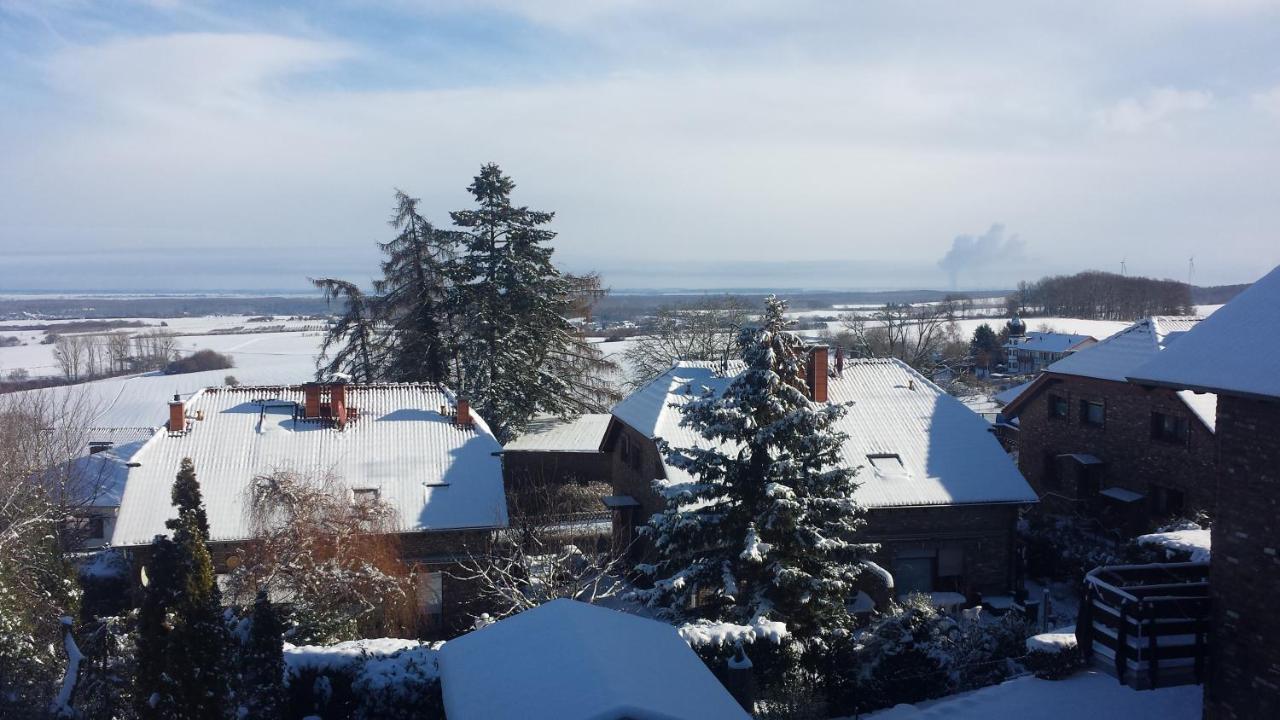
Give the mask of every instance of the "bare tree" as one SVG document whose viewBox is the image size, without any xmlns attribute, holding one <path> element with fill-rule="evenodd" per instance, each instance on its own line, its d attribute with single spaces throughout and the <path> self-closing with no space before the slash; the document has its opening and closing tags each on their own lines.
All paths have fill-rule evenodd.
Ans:
<svg viewBox="0 0 1280 720">
<path fill-rule="evenodd" d="M 590 603 L 611 597 L 623 588 L 623 573 L 631 567 L 624 548 L 614 547 L 607 513 L 582 513 L 584 494 L 572 485 L 538 484 L 510 497 L 508 527 L 493 531 L 483 548 L 470 548 L 454 577 L 472 585 L 494 619 L 520 612 L 558 598 L 568 598 Z"/>
<path fill-rule="evenodd" d="M 112 372 L 124 372 L 129 368 L 130 348 L 130 334 L 118 332 L 107 335 L 107 351 Z"/>
<path fill-rule="evenodd" d="M 81 378 L 84 368 L 84 361 L 85 345 L 82 337 L 73 335 L 61 335 L 55 340 L 53 354 L 65 378 L 69 381 L 75 381 Z"/>
<path fill-rule="evenodd" d="M 887 304 L 869 317 L 856 314 L 847 314 L 841 318 L 843 331 L 837 335 L 837 343 L 848 348 L 854 357 L 891 357 L 900 359 L 918 370 L 931 370 L 946 361 L 948 348 L 958 347 L 960 340 L 955 322 L 956 306 L 950 301 L 921 305 Z"/>
<path fill-rule="evenodd" d="M 738 330 L 752 318 L 752 309 L 743 298 L 727 295 L 718 297 L 708 297 L 690 305 L 664 307 L 659 309 L 647 334 L 635 339 L 625 352 L 626 361 L 631 370 L 630 386 L 637 387 L 669 370 L 679 360 L 724 361 L 732 355 Z"/>
<path fill-rule="evenodd" d="M 328 642 L 374 636 L 414 636 L 416 631 L 416 601 L 413 570 L 402 561 L 395 509 L 372 495 L 353 493 L 337 476 L 309 475 L 285 468 L 257 477 L 250 487 L 246 511 L 254 539 L 246 543 L 227 590 L 234 603 L 251 604 L 260 588 L 290 603 L 299 641 Z"/>
</svg>

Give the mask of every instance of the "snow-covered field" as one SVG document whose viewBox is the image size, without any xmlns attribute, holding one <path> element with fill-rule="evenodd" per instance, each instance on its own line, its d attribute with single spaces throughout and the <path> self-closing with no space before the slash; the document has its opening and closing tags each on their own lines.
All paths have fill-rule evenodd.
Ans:
<svg viewBox="0 0 1280 720">
<path fill-rule="evenodd" d="M 206 348 L 229 353 L 237 360 L 237 366 L 241 366 L 240 354 L 249 362 L 255 354 L 270 353 L 298 354 L 301 350 L 314 355 L 320 344 L 320 321 L 312 320 L 305 321 L 276 318 L 268 322 L 249 322 L 250 315 L 163 318 L 129 318 L 144 323 L 146 327 L 122 328 L 113 332 L 135 334 L 162 331 L 177 334 L 179 348 L 187 352 Z M 0 330 L 0 337 L 15 336 L 24 344 L 13 347 L 0 347 L 0 377 L 16 369 L 26 370 L 31 378 L 60 375 L 52 344 L 40 344 L 46 337 L 44 330 Z M 6 325 L 64 325 L 82 320 L 53 320 L 22 323 L 0 323 Z M 281 326 L 297 332 L 253 332 L 268 328 L 277 329 Z M 208 334 L 238 330 L 237 334 Z M 100 331 L 79 334 L 104 334 Z"/>
<path fill-rule="evenodd" d="M 902 705 L 865 716 L 870 720 L 926 720 L 930 719 L 965 720 L 996 720 L 1004 718 L 1023 720 L 1074 720 L 1080 718 L 1125 718 L 1131 720 L 1199 720 L 1202 710 L 1202 686 L 1188 685 L 1141 691 L 1122 685 L 1114 677 L 1087 670 L 1064 680 L 1053 681 L 1024 677 L 971 692 L 915 705 Z"/>
</svg>

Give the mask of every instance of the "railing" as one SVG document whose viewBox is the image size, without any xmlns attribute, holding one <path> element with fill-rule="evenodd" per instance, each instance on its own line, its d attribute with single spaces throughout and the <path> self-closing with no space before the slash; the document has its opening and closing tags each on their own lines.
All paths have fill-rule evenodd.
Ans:
<svg viewBox="0 0 1280 720">
<path fill-rule="evenodd" d="M 1086 576 L 1076 629 L 1078 644 L 1086 660 L 1098 653 L 1112 658 L 1115 673 L 1120 682 L 1147 688 L 1188 682 L 1188 676 L 1197 684 L 1203 681 L 1210 631 L 1207 562 L 1098 567 Z"/>
</svg>

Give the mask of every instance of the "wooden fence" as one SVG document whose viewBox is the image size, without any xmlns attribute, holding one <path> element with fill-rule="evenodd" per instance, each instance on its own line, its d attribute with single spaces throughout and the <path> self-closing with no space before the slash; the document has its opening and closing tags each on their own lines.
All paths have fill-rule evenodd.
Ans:
<svg viewBox="0 0 1280 720">
<path fill-rule="evenodd" d="M 1086 575 L 1076 630 L 1078 644 L 1085 658 L 1106 657 L 1120 682 L 1141 688 L 1152 688 L 1203 681 L 1210 631 L 1207 563 L 1170 563 L 1130 566 L 1113 566 L 1097 568 Z"/>
</svg>

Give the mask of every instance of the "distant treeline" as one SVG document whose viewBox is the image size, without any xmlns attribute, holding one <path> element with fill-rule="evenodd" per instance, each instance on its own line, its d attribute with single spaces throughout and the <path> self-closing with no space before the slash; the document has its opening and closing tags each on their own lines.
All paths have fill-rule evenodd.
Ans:
<svg viewBox="0 0 1280 720">
<path fill-rule="evenodd" d="M 1152 315 L 1189 315 L 1194 311 L 1190 286 L 1184 282 L 1121 275 L 1098 271 L 1086 271 L 1069 276 L 1049 276 L 1032 283 L 1020 283 L 1019 289 L 1008 297 L 1008 307 L 1025 315 L 1059 316 L 1086 319 L 1129 321 Z"/>
<path fill-rule="evenodd" d="M 36 319 L 154 318 L 220 315 L 288 316 L 297 315 L 327 315 L 332 312 L 321 297 L 186 297 L 56 298 L 12 298 L 0 299 L 0 321 Z"/>
<path fill-rule="evenodd" d="M 1195 305 L 1208 305 L 1225 304 L 1249 287 L 1249 283 L 1243 284 L 1202 287 L 1197 286 L 1192 288 L 1192 300 Z"/>
<path fill-rule="evenodd" d="M 1010 292 L 1006 289 L 992 290 L 952 291 L 923 290 L 863 291 L 830 291 L 826 290 L 800 291 L 778 290 L 776 294 L 787 302 L 791 311 L 816 310 L 831 310 L 832 315 L 838 315 L 841 311 L 833 309 L 834 305 L 865 305 L 869 307 L 879 307 L 889 304 L 906 304 L 940 302 L 946 299 L 1002 298 Z M 760 307 L 770 291 L 753 290 L 723 290 L 664 292 L 613 292 L 597 301 L 592 314 L 594 319 L 604 322 L 614 322 L 654 315 L 661 309 L 698 306 L 710 297 L 733 296 L 752 306 Z"/>
</svg>

